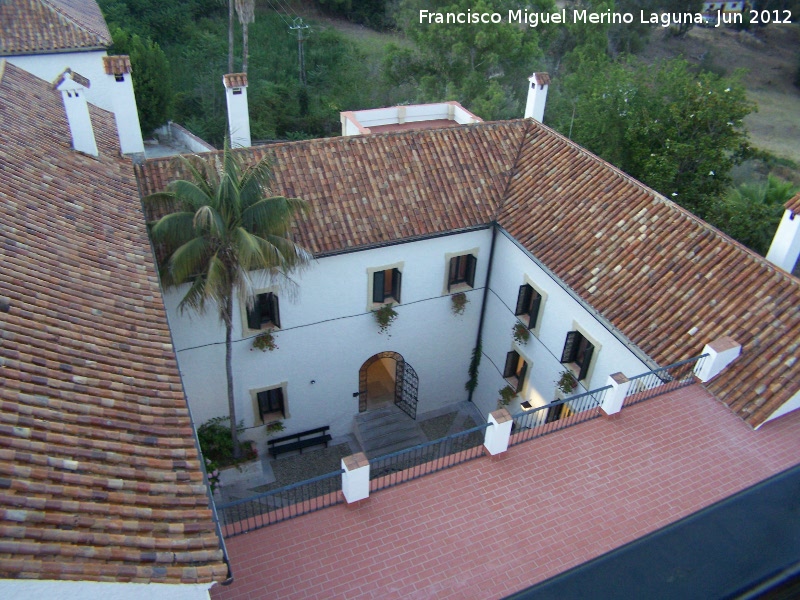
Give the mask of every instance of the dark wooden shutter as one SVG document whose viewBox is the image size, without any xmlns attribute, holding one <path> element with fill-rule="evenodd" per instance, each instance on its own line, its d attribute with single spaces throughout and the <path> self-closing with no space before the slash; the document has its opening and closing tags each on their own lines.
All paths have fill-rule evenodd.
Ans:
<svg viewBox="0 0 800 600">
<path fill-rule="evenodd" d="M 261 306 L 260 297 L 256 296 L 254 300 L 253 307 L 247 309 L 247 324 L 249 329 L 256 330 L 261 329 Z"/>
<path fill-rule="evenodd" d="M 537 292 L 532 289 L 533 297 L 529 314 L 529 328 L 533 329 L 536 325 L 538 320 L 538 316 L 541 304 L 542 296 Z"/>
<path fill-rule="evenodd" d="M 592 357 L 594 349 L 593 345 L 587 341 L 586 344 L 586 348 L 578 377 L 579 381 L 584 379 L 587 375 L 589 367 Z"/>
<path fill-rule="evenodd" d="M 382 303 L 384 300 L 384 295 L 385 273 L 384 271 L 376 271 L 373 275 L 373 294 L 372 301 L 376 303 Z"/>
<path fill-rule="evenodd" d="M 259 410 L 259 414 L 263 419 L 263 415 L 270 413 L 269 406 L 269 395 L 268 391 L 265 391 L 257 393 L 257 398 Z"/>
<path fill-rule="evenodd" d="M 570 331 L 567 335 L 561 358 L 560 363 L 569 363 L 574 362 L 578 346 L 580 332 L 574 331 Z"/>
<path fill-rule="evenodd" d="M 268 299 L 270 306 L 270 314 L 272 322 L 274 326 L 279 328 L 281 327 L 280 320 L 279 301 L 277 295 L 271 292 Z"/>
<path fill-rule="evenodd" d="M 401 302 L 400 298 L 401 290 L 401 272 L 396 268 L 392 270 L 392 289 L 391 293 L 392 297 L 397 303 Z"/>
<path fill-rule="evenodd" d="M 523 386 L 524 379 L 526 375 L 528 367 L 527 361 L 523 361 L 523 363 L 519 373 L 517 376 L 518 378 L 517 391 L 521 390 Z"/>
<path fill-rule="evenodd" d="M 508 352 L 507 355 L 504 368 L 503 377 L 507 378 L 516 376 L 516 367 L 519 356 L 517 352 L 512 350 L 513 351 Z"/>
<path fill-rule="evenodd" d="M 467 263 L 466 272 L 466 282 L 470 287 L 474 287 L 474 283 L 475 275 L 477 260 L 472 254 L 466 256 Z"/>
<path fill-rule="evenodd" d="M 448 293 L 451 287 L 455 282 L 457 278 L 458 268 L 458 263 L 459 257 L 454 257 L 450 259 L 449 267 L 448 282 Z"/>
<path fill-rule="evenodd" d="M 529 305 L 531 294 L 533 290 L 531 286 L 527 284 L 520 286 L 514 315 L 521 315 L 526 313 Z"/>
</svg>

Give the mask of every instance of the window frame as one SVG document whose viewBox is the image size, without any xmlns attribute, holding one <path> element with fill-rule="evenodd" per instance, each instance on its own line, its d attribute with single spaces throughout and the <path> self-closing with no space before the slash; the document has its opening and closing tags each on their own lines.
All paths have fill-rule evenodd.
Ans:
<svg viewBox="0 0 800 600">
<path fill-rule="evenodd" d="M 575 374 L 578 381 L 588 381 L 590 378 L 590 370 L 593 359 L 599 346 L 583 332 L 577 329 L 568 332 L 566 338 L 560 361 L 570 367 Z"/>
<path fill-rule="evenodd" d="M 248 308 L 246 304 L 243 308 L 244 318 L 244 324 L 247 331 L 256 332 L 281 328 L 279 297 L 277 293 L 273 290 L 266 290 L 262 291 L 257 291 L 254 295 L 254 304 L 252 309 Z M 258 318 L 261 322 L 257 328 L 254 327 L 256 310 L 258 313 Z M 264 304 L 268 305 L 267 316 L 266 320 L 263 311 Z"/>
<path fill-rule="evenodd" d="M 446 266 L 445 273 L 446 289 L 448 294 L 461 289 L 475 289 L 475 278 L 477 270 L 477 253 L 473 251 L 465 251 L 467 252 L 448 254 L 446 257 Z M 463 276 L 459 275 L 463 269 Z"/>
<path fill-rule="evenodd" d="M 528 282 L 522 284 L 519 288 L 515 310 L 515 315 L 525 324 L 528 329 L 536 329 L 539 323 L 539 317 L 543 300 L 542 294 Z"/>
<path fill-rule="evenodd" d="M 253 403 L 254 419 L 254 425 L 265 425 L 290 418 L 288 397 L 287 390 L 287 382 L 276 384 L 250 390 L 250 394 Z M 262 394 L 277 391 L 281 394 L 282 409 L 264 413 L 261 410 L 262 406 L 259 396 Z"/>
<path fill-rule="evenodd" d="M 503 377 L 514 390 L 518 394 L 522 392 L 530 365 L 528 359 L 514 348 L 506 354 L 506 357 L 503 372 Z"/>
<path fill-rule="evenodd" d="M 381 270 L 375 270 L 372 274 L 372 302 L 375 304 L 385 304 L 390 302 L 398 304 L 401 304 L 402 272 L 398 267 Z M 385 282 L 387 278 L 387 273 L 391 273 L 391 287 L 387 294 Z"/>
</svg>

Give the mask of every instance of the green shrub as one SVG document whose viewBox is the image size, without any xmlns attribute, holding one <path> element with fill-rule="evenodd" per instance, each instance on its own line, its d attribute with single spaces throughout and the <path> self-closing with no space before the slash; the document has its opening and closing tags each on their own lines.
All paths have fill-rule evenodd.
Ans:
<svg viewBox="0 0 800 600">
<path fill-rule="evenodd" d="M 211 462 L 216 467 L 221 468 L 256 458 L 257 455 L 250 442 L 239 443 L 243 455 L 239 462 L 235 460 L 233 454 L 233 446 L 230 425 L 230 418 L 226 416 L 213 418 L 202 424 L 197 430 L 198 438 L 203 456 L 206 460 Z M 240 424 L 239 432 L 243 430 Z"/>
</svg>

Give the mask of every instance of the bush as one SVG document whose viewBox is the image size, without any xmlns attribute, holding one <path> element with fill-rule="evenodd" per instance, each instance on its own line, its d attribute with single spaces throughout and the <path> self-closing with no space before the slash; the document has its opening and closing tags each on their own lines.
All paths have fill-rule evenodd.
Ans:
<svg viewBox="0 0 800 600">
<path fill-rule="evenodd" d="M 229 416 L 213 418 L 201 425 L 197 430 L 198 438 L 203 456 L 207 461 L 211 461 L 216 467 L 224 467 L 254 459 L 257 455 L 249 441 L 240 444 L 242 458 L 238 461 L 234 460 Z M 240 432 L 244 429 L 240 427 Z"/>
</svg>

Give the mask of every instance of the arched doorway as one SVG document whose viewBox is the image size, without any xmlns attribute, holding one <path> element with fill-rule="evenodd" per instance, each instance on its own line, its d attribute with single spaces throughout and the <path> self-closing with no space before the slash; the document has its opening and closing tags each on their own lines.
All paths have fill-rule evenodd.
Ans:
<svg viewBox="0 0 800 600">
<path fill-rule="evenodd" d="M 376 354 L 365 361 L 359 372 L 359 412 L 376 409 L 393 403 L 412 418 L 416 419 L 418 380 L 416 372 L 399 353 L 389 351 Z"/>
</svg>

